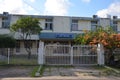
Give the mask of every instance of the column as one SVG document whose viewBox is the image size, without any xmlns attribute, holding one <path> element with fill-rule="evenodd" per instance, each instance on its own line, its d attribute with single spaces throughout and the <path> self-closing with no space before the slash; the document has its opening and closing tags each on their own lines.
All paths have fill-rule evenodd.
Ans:
<svg viewBox="0 0 120 80">
<path fill-rule="evenodd" d="M 38 64 L 44 64 L 44 42 L 40 41 L 39 43 L 38 54 Z"/>
<path fill-rule="evenodd" d="M 98 61 L 98 65 L 104 65 L 104 48 L 102 44 L 98 44 L 97 51 L 98 60 L 97 58 Z"/>
</svg>

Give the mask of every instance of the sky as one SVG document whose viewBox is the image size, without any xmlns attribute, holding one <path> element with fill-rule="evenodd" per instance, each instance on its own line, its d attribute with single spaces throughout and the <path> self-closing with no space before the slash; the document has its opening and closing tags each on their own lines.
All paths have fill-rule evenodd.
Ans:
<svg viewBox="0 0 120 80">
<path fill-rule="evenodd" d="M 20 14 L 37 15 L 48 15 L 65 16 L 70 16 L 87 17 L 92 17 L 94 15 L 98 15 L 100 17 L 115 16 L 119 16 L 120 18 L 120 0 L 0 0 L 0 13 L 7 12 L 9 12 L 11 14 Z"/>
</svg>

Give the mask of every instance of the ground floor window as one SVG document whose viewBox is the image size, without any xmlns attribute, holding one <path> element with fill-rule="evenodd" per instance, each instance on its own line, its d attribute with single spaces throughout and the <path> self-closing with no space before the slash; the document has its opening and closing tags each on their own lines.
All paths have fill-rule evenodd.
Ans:
<svg viewBox="0 0 120 80">
<path fill-rule="evenodd" d="M 20 41 L 17 41 L 16 44 L 16 52 L 20 52 Z"/>
</svg>

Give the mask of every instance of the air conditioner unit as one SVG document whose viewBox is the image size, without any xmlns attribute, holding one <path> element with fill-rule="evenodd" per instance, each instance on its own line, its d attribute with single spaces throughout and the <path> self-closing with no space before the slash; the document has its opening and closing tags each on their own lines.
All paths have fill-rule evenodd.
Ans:
<svg viewBox="0 0 120 80">
<path fill-rule="evenodd" d="M 3 12 L 3 15 L 8 15 L 10 13 L 6 12 Z"/>
<path fill-rule="evenodd" d="M 117 19 L 117 16 L 113 16 L 113 19 Z"/>
<path fill-rule="evenodd" d="M 93 18 L 98 18 L 98 16 L 97 15 L 93 15 Z"/>
</svg>

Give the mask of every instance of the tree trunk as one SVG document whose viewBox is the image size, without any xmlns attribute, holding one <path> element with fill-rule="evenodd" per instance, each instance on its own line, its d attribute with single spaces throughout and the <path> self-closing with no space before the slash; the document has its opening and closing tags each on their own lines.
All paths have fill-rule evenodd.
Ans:
<svg viewBox="0 0 120 80">
<path fill-rule="evenodd" d="M 32 58 L 31 57 L 31 51 L 29 51 L 28 54 L 28 59 Z"/>
</svg>

